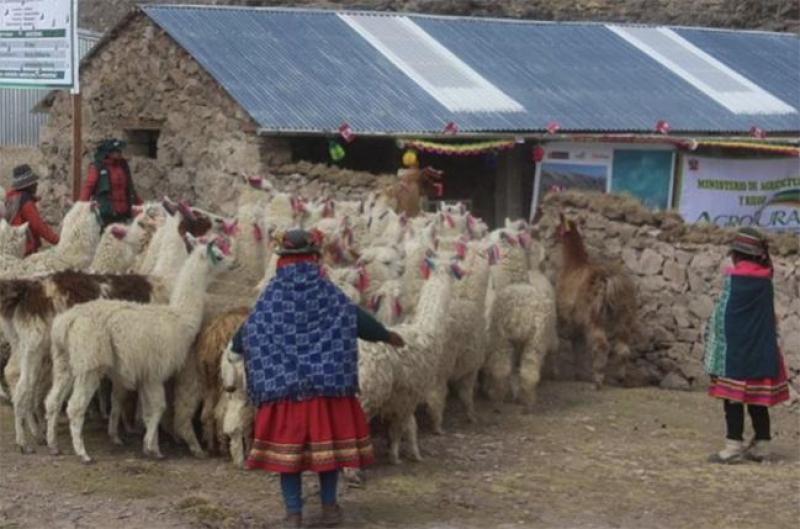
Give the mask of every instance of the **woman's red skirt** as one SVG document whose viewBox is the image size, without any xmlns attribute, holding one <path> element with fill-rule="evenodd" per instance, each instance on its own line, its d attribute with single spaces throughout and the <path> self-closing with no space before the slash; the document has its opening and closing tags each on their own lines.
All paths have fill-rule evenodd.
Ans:
<svg viewBox="0 0 800 529">
<path fill-rule="evenodd" d="M 783 402 L 789 400 L 788 378 L 782 353 L 778 352 L 779 371 L 776 377 L 741 379 L 736 379 L 724 377 L 711 377 L 711 383 L 707 391 L 710 396 L 747 404 L 766 406 L 773 406 Z"/>
<path fill-rule="evenodd" d="M 248 469 L 260 469 L 282 473 L 295 473 L 305 471 L 324 472 L 347 467 L 357 468 L 374 463 L 374 454 L 367 421 L 357 397 L 320 397 L 303 401 L 282 401 L 261 405 L 254 420 L 254 440 L 247 462 Z"/>
</svg>

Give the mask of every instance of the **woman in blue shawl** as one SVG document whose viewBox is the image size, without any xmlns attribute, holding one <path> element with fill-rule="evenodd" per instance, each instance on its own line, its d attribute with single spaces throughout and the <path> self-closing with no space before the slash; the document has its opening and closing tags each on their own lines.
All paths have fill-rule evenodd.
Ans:
<svg viewBox="0 0 800 529">
<path fill-rule="evenodd" d="M 725 448 L 709 457 L 712 462 L 729 463 L 746 458 L 757 461 L 763 461 L 769 454 L 770 428 L 769 407 L 788 400 L 789 396 L 786 370 L 778 344 L 777 325 L 774 306 L 773 270 L 766 239 L 757 229 L 746 227 L 738 231 L 730 250 L 733 266 L 725 270 L 726 278 L 722 293 L 706 328 L 705 351 L 705 367 L 712 380 L 708 392 L 710 396 L 723 399 L 727 430 Z M 743 438 L 745 404 L 751 419 L 755 434 L 751 443 L 746 447 Z"/>
<path fill-rule="evenodd" d="M 287 527 L 300 527 L 302 522 L 301 472 L 309 470 L 319 473 L 322 505 L 322 526 L 333 527 L 343 520 L 336 493 L 338 470 L 345 467 L 358 468 L 372 463 L 374 459 L 367 420 L 356 396 L 358 389 L 358 339 L 385 342 L 397 347 L 404 347 L 403 339 L 383 326 L 347 298 L 345 294 L 323 276 L 319 263 L 319 240 L 311 233 L 301 230 L 291 230 L 280 241 L 277 275 L 260 296 L 249 317 L 234 337 L 232 350 L 244 356 L 249 398 L 258 409 L 254 423 L 254 441 L 247 463 L 248 468 L 280 472 L 282 492 L 287 512 L 286 523 Z"/>
</svg>

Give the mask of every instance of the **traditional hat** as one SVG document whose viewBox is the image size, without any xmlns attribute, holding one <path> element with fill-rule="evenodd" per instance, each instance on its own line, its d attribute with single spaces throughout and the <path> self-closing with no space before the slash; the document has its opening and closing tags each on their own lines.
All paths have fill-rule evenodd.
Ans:
<svg viewBox="0 0 800 529">
<path fill-rule="evenodd" d="M 312 233 L 301 229 L 296 229 L 285 232 L 279 244 L 280 246 L 276 253 L 281 256 L 292 255 L 319 254 L 320 251 L 318 242 Z"/>
<path fill-rule="evenodd" d="M 13 170 L 11 189 L 17 190 L 21 190 L 29 187 L 37 183 L 39 178 L 34 172 L 30 166 L 26 164 L 17 166 Z"/>
<path fill-rule="evenodd" d="M 95 158 L 102 160 L 107 155 L 112 152 L 116 151 L 120 151 L 126 147 L 126 142 L 115 138 L 112 138 L 101 141 L 98 145 L 95 152 Z"/>
<path fill-rule="evenodd" d="M 766 237 L 757 229 L 750 227 L 741 227 L 738 231 L 734 240 L 731 245 L 730 250 L 750 256 L 760 257 L 765 254 L 766 246 Z"/>
</svg>

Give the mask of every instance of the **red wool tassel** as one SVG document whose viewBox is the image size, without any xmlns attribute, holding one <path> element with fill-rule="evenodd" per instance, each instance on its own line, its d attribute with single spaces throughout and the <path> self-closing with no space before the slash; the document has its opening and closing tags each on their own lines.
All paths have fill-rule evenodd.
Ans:
<svg viewBox="0 0 800 529">
<path fill-rule="evenodd" d="M 656 122 L 655 130 L 658 132 L 662 134 L 669 134 L 671 128 L 668 122 L 664 120 L 660 120 Z"/>
<path fill-rule="evenodd" d="M 458 133 L 458 127 L 456 123 L 452 122 L 448 122 L 445 126 L 442 133 L 447 134 L 454 135 Z"/>
<path fill-rule="evenodd" d="M 338 130 L 341 136 L 345 141 L 346 143 L 350 143 L 355 140 L 355 135 L 352 128 L 349 124 L 345 122 L 340 126 Z"/>
</svg>

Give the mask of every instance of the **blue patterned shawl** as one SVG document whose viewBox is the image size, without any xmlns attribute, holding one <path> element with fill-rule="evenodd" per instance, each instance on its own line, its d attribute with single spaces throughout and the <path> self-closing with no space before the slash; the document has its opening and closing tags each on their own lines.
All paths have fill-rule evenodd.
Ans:
<svg viewBox="0 0 800 529">
<path fill-rule="evenodd" d="M 246 365 L 248 391 L 250 399 L 255 405 L 282 400 L 303 400 L 321 396 L 334 397 L 355 395 L 358 389 L 357 334 L 357 307 L 335 286 L 323 277 L 317 264 L 301 263 L 283 267 L 261 295 L 242 329 L 242 344 Z"/>
</svg>

